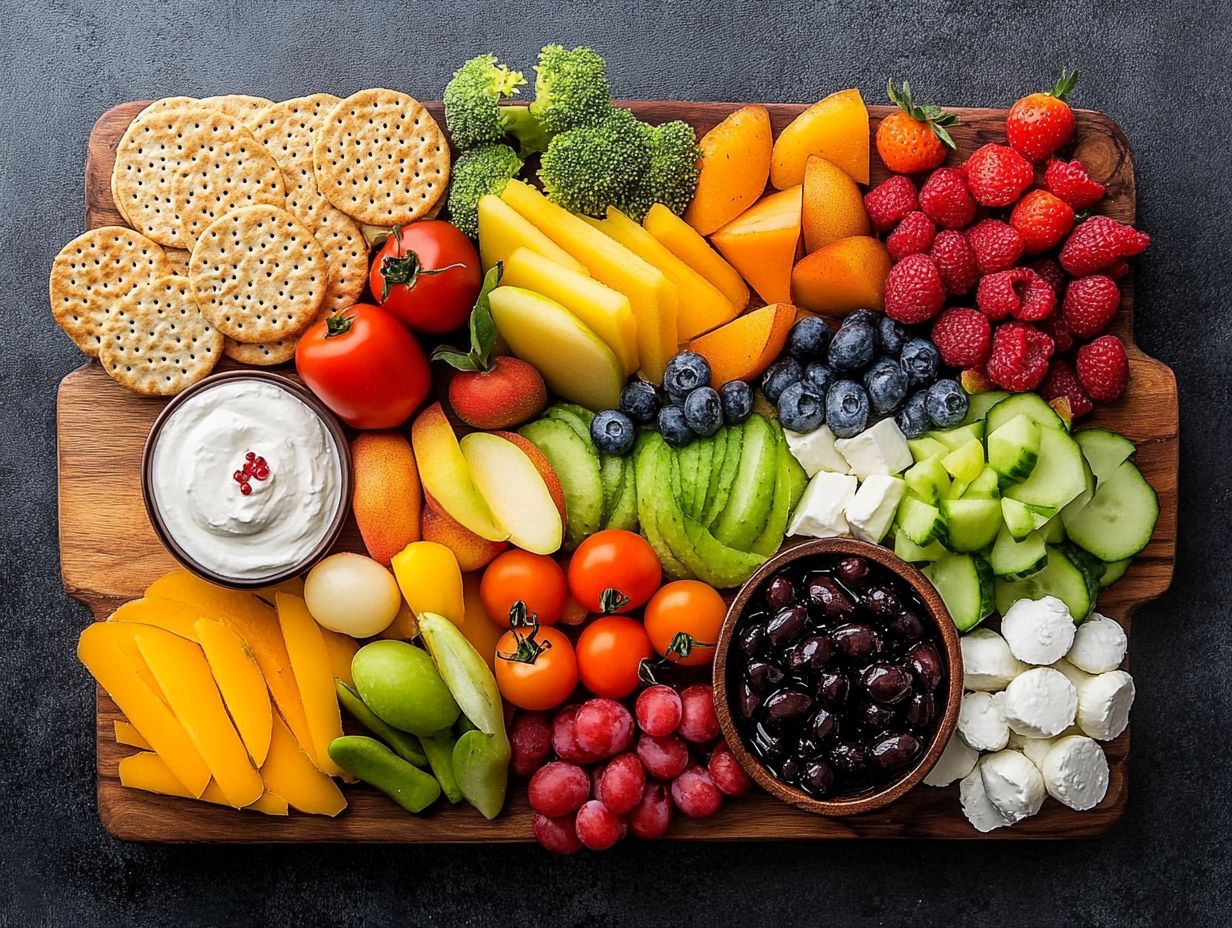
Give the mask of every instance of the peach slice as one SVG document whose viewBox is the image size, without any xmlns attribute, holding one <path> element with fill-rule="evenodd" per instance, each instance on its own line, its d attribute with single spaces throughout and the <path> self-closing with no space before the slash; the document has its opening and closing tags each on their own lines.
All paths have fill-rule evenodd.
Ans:
<svg viewBox="0 0 1232 928">
<path fill-rule="evenodd" d="M 642 226 L 669 250 L 704 278 L 714 285 L 738 311 L 742 311 L 749 303 L 749 289 L 738 271 L 730 264 L 690 225 L 662 204 L 656 204 L 648 210 Z"/>
<path fill-rule="evenodd" d="M 791 276 L 792 293 L 797 305 L 806 309 L 840 317 L 857 308 L 882 310 L 884 302 L 884 284 L 892 264 L 892 258 L 883 244 L 875 238 L 864 236 L 853 236 L 833 242 L 812 253 L 796 264 Z"/>
<path fill-rule="evenodd" d="M 443 510 L 464 526 L 481 537 L 491 541 L 503 541 L 509 536 L 495 520 L 488 504 L 474 485 L 457 439 L 440 403 L 436 402 L 424 409 L 413 422 L 411 434 L 413 450 L 424 490 L 434 498 Z"/>
<path fill-rule="evenodd" d="M 558 550 L 563 539 L 563 524 L 555 500 L 533 461 L 518 445 L 492 433 L 474 432 L 461 439 L 461 449 L 476 485 L 492 507 L 495 516 L 507 531 L 511 543 L 535 554 L 549 554 Z"/>
<path fill-rule="evenodd" d="M 785 189 L 803 182 L 807 159 L 811 155 L 822 155 L 844 170 L 858 183 L 867 184 L 869 180 L 869 118 L 867 109 L 858 90 L 852 89 L 834 93 L 808 108 L 798 116 L 779 134 L 773 148 L 770 179 L 774 188 Z"/>
<path fill-rule="evenodd" d="M 703 136 L 699 142 L 701 153 L 701 169 L 694 196 L 685 213 L 684 219 L 702 235 L 709 235 L 737 216 L 754 203 L 764 191 L 769 176 L 773 143 L 769 113 L 763 106 L 749 105 L 735 111 Z"/>
<path fill-rule="evenodd" d="M 805 254 L 809 254 L 830 243 L 846 237 L 870 235 L 870 223 L 859 188 L 849 175 L 831 161 L 821 156 L 813 155 L 807 159 L 803 189 L 802 226 L 805 245 Z"/>
<path fill-rule="evenodd" d="M 791 275 L 801 231 L 802 184 L 764 197 L 713 235 L 710 240 L 722 254 L 743 276 L 766 303 L 791 302 Z"/>
<path fill-rule="evenodd" d="M 362 432 L 351 443 L 353 478 L 352 509 L 367 551 L 373 559 L 387 567 L 391 557 L 411 542 L 418 540 L 420 531 L 421 485 L 414 455 L 407 440 L 396 431 Z"/>
<path fill-rule="evenodd" d="M 708 360 L 712 373 L 712 383 L 716 388 L 732 380 L 754 380 L 781 354 L 791 327 L 798 315 L 797 308 L 788 303 L 777 303 L 753 310 L 725 325 L 690 342 L 688 348 L 697 352 Z"/>
</svg>

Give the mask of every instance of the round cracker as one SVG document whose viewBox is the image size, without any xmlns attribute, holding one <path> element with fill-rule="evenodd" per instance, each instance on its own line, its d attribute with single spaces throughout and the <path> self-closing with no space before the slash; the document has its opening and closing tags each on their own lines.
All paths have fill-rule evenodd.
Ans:
<svg viewBox="0 0 1232 928">
<path fill-rule="evenodd" d="M 49 296 L 53 317 L 84 353 L 97 358 L 106 321 L 113 312 L 117 300 L 140 281 L 172 272 L 173 268 L 161 246 L 128 227 L 108 226 L 89 230 L 66 245 L 54 259 L 49 281 Z"/>
<path fill-rule="evenodd" d="M 286 208 L 311 227 L 317 224 L 319 215 L 326 207 L 333 208 L 318 190 L 313 163 L 313 150 L 319 129 L 329 112 L 341 101 L 334 95 L 321 93 L 273 104 L 260 111 L 248 124 L 254 135 L 272 155 L 282 171 L 287 198 Z"/>
<path fill-rule="evenodd" d="M 167 260 L 170 264 L 174 273 L 183 276 L 189 276 L 189 264 L 191 256 L 191 252 L 185 249 L 173 248 L 168 248 L 163 250 Z"/>
<path fill-rule="evenodd" d="M 189 278 L 168 273 L 139 281 L 118 303 L 105 328 L 99 355 L 104 370 L 121 385 L 140 394 L 154 396 L 174 395 L 209 374 L 222 356 L 223 335 L 207 321 L 197 306 Z"/>
<path fill-rule="evenodd" d="M 250 344 L 239 342 L 230 338 L 225 338 L 223 351 L 226 357 L 243 364 L 255 366 L 272 366 L 286 363 L 294 357 L 298 341 L 297 337 L 294 336 L 270 342 Z"/>
<path fill-rule="evenodd" d="M 362 223 L 381 226 L 409 223 L 423 217 L 442 198 L 448 184 L 450 164 L 449 148 L 442 130 L 423 105 L 404 93 L 376 88 L 361 91 L 340 102 L 329 114 L 318 135 L 314 150 L 314 167 L 318 188 L 336 207 Z"/>
<path fill-rule="evenodd" d="M 190 273 L 196 298 L 206 318 L 226 336 L 248 343 L 269 342 L 295 335 L 309 325 L 322 306 L 326 294 L 328 273 L 324 251 L 310 229 L 284 209 L 263 205 L 238 208 L 207 226 L 195 246 L 190 261 Z"/>
<path fill-rule="evenodd" d="M 246 122 L 250 120 L 258 113 L 272 104 L 270 100 L 266 98 L 241 94 L 228 94 L 207 97 L 201 99 L 200 103 L 214 107 L 231 116 Z"/>
</svg>

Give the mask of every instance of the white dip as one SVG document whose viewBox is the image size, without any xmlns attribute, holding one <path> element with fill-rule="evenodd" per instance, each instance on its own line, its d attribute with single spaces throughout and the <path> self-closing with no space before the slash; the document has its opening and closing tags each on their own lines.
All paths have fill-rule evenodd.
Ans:
<svg viewBox="0 0 1232 928">
<path fill-rule="evenodd" d="M 295 395 L 273 383 L 256 379 L 227 380 L 191 396 L 166 419 L 155 441 L 151 472 L 153 498 L 168 534 L 191 560 L 227 578 L 249 580 L 272 576 L 303 562 L 324 538 L 342 505 L 342 467 L 336 442 L 318 414 Z M 243 470 L 249 451 L 264 459 L 269 469 L 265 479 L 249 479 L 247 496 L 234 474 Z"/>
</svg>

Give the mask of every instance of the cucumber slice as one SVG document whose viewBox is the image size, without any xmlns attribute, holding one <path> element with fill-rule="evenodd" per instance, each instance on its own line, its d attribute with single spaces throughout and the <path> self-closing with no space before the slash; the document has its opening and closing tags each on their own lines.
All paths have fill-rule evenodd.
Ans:
<svg viewBox="0 0 1232 928">
<path fill-rule="evenodd" d="M 900 529 L 895 531 L 894 553 L 903 560 L 910 563 L 931 562 L 939 560 L 947 555 L 946 549 L 940 542 L 935 540 L 924 546 L 917 545 L 912 541 Z"/>
<path fill-rule="evenodd" d="M 1032 393 L 1019 393 L 1010 396 L 993 406 L 988 412 L 984 420 L 987 431 L 991 434 L 1017 416 L 1021 414 L 1025 415 L 1041 427 L 1064 431 L 1068 431 L 1064 422 L 1042 398 Z"/>
<path fill-rule="evenodd" d="M 924 502 L 935 505 L 948 493 L 951 483 L 949 475 L 938 458 L 929 458 L 915 464 L 905 472 L 903 476 L 909 494 Z"/>
<path fill-rule="evenodd" d="M 1073 437 L 1078 443 L 1091 469 L 1097 485 L 1112 475 L 1122 463 L 1131 458 L 1136 449 L 1134 443 L 1118 433 L 1103 428 L 1087 428 L 1074 433 Z"/>
<path fill-rule="evenodd" d="M 952 451 L 962 447 L 973 439 L 982 441 L 985 435 L 985 424 L 982 419 L 971 423 L 946 430 L 932 430 L 925 433 L 925 437 L 934 439 Z"/>
<path fill-rule="evenodd" d="M 760 535 L 765 526 L 773 500 L 777 455 L 777 444 L 768 422 L 760 416 L 753 416 L 745 422 L 740 466 L 726 504 L 713 528 L 714 537 L 728 547 L 744 550 Z"/>
<path fill-rule="evenodd" d="M 707 494 L 707 505 L 700 523 L 706 526 L 712 527 L 726 507 L 734 481 L 739 470 L 742 455 L 745 427 L 741 425 L 727 428 L 727 440 L 722 468 L 712 480 L 714 484 L 714 495 Z"/>
<path fill-rule="evenodd" d="M 1157 495 L 1132 462 L 1126 461 L 1098 486 L 1090 502 L 1066 526 L 1069 540 L 1107 563 L 1131 557 L 1147 546 L 1153 533 L 1159 512 Z"/>
<path fill-rule="evenodd" d="M 1055 596 L 1064 602 L 1076 622 L 1080 622 L 1091 612 L 1098 589 L 1097 584 L 1091 582 L 1087 574 L 1059 547 L 1046 545 L 1047 561 L 1043 568 L 1024 579 L 1013 581 L 1000 579 L 996 583 L 996 604 L 998 612 L 1004 615 L 1013 603 L 1021 599 L 1039 599 L 1048 595 Z"/>
<path fill-rule="evenodd" d="M 1108 587 L 1122 578 L 1128 570 L 1132 563 L 1133 558 L 1127 558 L 1123 560 L 1106 564 L 1105 569 L 1100 579 L 1099 584 L 1101 589 Z"/>
<path fill-rule="evenodd" d="M 792 507 L 791 486 L 793 480 L 788 462 L 794 460 L 779 429 L 774 429 L 777 449 L 777 466 L 773 501 L 763 532 L 750 544 L 750 552 L 768 558 L 777 552 L 783 541 Z"/>
<path fill-rule="evenodd" d="M 946 532 L 944 519 L 938 507 L 907 496 L 901 501 L 896 517 L 896 523 L 899 530 L 917 545 L 924 546 L 935 540 L 944 540 Z"/>
<path fill-rule="evenodd" d="M 908 446 L 914 462 L 919 462 L 925 460 L 944 457 L 950 450 L 946 445 L 934 438 L 926 435 L 915 439 L 908 439 Z"/>
<path fill-rule="evenodd" d="M 1014 499 L 1003 497 L 1001 503 L 1003 519 L 1012 537 L 1016 540 L 1021 540 L 1032 532 L 1043 528 L 1056 513 L 1055 509 L 1026 504 Z"/>
<path fill-rule="evenodd" d="M 658 557 L 666 574 L 673 579 L 684 579 L 692 576 L 682 562 L 675 556 L 660 530 L 657 508 L 656 473 L 658 446 L 666 447 L 658 433 L 646 431 L 640 434 L 634 449 L 634 457 L 636 478 L 638 520 L 641 533 L 651 545 Z"/>
<path fill-rule="evenodd" d="M 961 427 L 984 419 L 991 408 L 1010 396 L 1009 392 L 996 390 L 968 395 L 968 413 L 960 423 Z"/>
<path fill-rule="evenodd" d="M 630 455 L 625 461 L 620 491 L 616 496 L 611 510 L 605 518 L 604 528 L 638 531 L 638 510 L 636 468 L 634 458 Z"/>
<path fill-rule="evenodd" d="M 1083 490 L 1069 503 L 1061 509 L 1059 521 L 1067 528 L 1070 522 L 1075 519 L 1091 500 L 1095 491 L 1095 479 L 1092 471 L 1084 456 L 1083 465 L 1085 485 Z"/>
<path fill-rule="evenodd" d="M 1069 541 L 1058 546 L 1075 566 L 1083 573 L 1086 578 L 1088 586 L 1094 591 L 1098 591 L 1105 567 L 1105 562 Z"/>
<path fill-rule="evenodd" d="M 1047 545 L 1055 545 L 1060 544 L 1065 541 L 1065 530 L 1063 522 L 1059 515 L 1051 518 L 1039 529 Z"/>
<path fill-rule="evenodd" d="M 1042 536 L 1037 532 L 1030 533 L 1021 541 L 1015 540 L 1007 528 L 1003 526 L 996 539 L 989 558 L 989 563 L 997 577 L 1012 580 L 1019 580 L 1031 575 L 1044 567 L 1047 562 L 1047 552 Z"/>
<path fill-rule="evenodd" d="M 523 426 L 519 432 L 539 448 L 548 459 L 560 480 L 566 503 L 566 532 L 565 547 L 572 550 L 587 536 L 599 530 L 604 517 L 604 492 L 601 478 L 599 457 L 589 440 L 580 438 L 575 429 L 565 422 L 551 418 L 543 418 Z"/>
<path fill-rule="evenodd" d="M 1021 413 L 989 434 L 987 442 L 989 465 L 1007 482 L 1019 482 L 1028 477 L 1035 466 L 1039 455 L 1040 441 L 1040 427 L 1026 415 Z"/>
<path fill-rule="evenodd" d="M 941 464 L 955 479 L 969 483 L 977 478 L 985 467 L 984 446 L 978 438 L 971 438 L 941 459 Z"/>
<path fill-rule="evenodd" d="M 696 470 L 691 480 L 692 490 L 689 505 L 684 513 L 694 519 L 699 518 L 707 495 L 712 469 L 712 462 L 716 440 L 715 436 L 708 436 L 693 443 L 698 446 L 696 461 Z"/>
<path fill-rule="evenodd" d="M 600 477 L 603 489 L 603 510 L 602 523 L 606 528 L 616 505 L 619 497 L 624 488 L 624 473 L 626 465 L 625 459 L 619 456 L 600 453 Z"/>
<path fill-rule="evenodd" d="M 1061 509 L 1086 489 L 1088 471 L 1079 446 L 1065 431 L 1054 428 L 1044 428 L 1039 431 L 1041 438 L 1037 463 L 1026 480 L 1009 486 L 1003 490 L 1003 495 L 1033 505 Z M 1021 394 L 994 407 L 994 412 L 1006 403 L 1029 394 Z"/>
<path fill-rule="evenodd" d="M 959 632 L 969 631 L 990 615 L 993 609 L 994 587 L 992 570 L 984 559 L 977 555 L 949 554 L 926 567 L 922 571 L 938 590 Z"/>
<path fill-rule="evenodd" d="M 993 543 L 1003 525 L 1000 503 L 994 499 L 941 500 L 939 508 L 945 523 L 947 538 L 945 544 L 952 552 L 971 552 L 978 551 Z"/>
<path fill-rule="evenodd" d="M 961 498 L 978 498 L 999 499 L 999 476 L 993 468 L 986 466 L 980 474 L 964 490 Z"/>
<path fill-rule="evenodd" d="M 676 461 L 676 472 L 678 476 L 679 484 L 677 499 L 683 511 L 687 512 L 691 507 L 693 494 L 698 476 L 698 463 L 701 446 L 704 440 L 699 438 L 682 448 L 670 450 Z"/>
</svg>

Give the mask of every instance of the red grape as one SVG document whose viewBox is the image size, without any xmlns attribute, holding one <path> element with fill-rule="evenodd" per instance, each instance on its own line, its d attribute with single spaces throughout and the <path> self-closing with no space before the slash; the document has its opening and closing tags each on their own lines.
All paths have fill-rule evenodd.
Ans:
<svg viewBox="0 0 1232 928">
<path fill-rule="evenodd" d="M 682 706 L 682 717 L 678 732 L 685 740 L 699 744 L 713 740 L 719 733 L 719 725 L 713 702 L 712 688 L 708 685 L 702 684 L 695 684 L 686 688 L 680 695 Z"/>
<path fill-rule="evenodd" d="M 647 782 L 639 802 L 631 812 L 629 818 L 629 828 L 636 837 L 646 839 L 657 839 L 663 836 L 670 825 L 672 814 L 672 804 L 665 784 L 657 782 Z"/>
<path fill-rule="evenodd" d="M 621 836 L 622 826 L 621 820 L 599 800 L 589 800 L 578 810 L 575 822 L 575 828 L 577 836 L 583 845 L 592 850 L 604 850 L 614 845 Z"/>
<path fill-rule="evenodd" d="M 542 767 L 532 776 L 528 788 L 529 803 L 536 812 L 549 817 L 559 817 L 575 811 L 590 797 L 591 782 L 585 771 L 576 765 L 562 761 L 552 761 Z"/>
<path fill-rule="evenodd" d="M 538 712 L 519 712 L 514 715 L 509 731 L 509 737 L 511 749 L 511 769 L 518 776 L 529 777 L 546 762 L 551 752 L 551 729 L 548 714 Z"/>
<path fill-rule="evenodd" d="M 582 749 L 600 757 L 609 757 L 628 749 L 633 740 L 634 724 L 632 716 L 624 705 L 612 699 L 604 698 L 594 698 L 582 704 L 577 711 L 574 728 L 577 745 Z"/>
<path fill-rule="evenodd" d="M 551 852 L 564 855 L 575 853 L 581 848 L 582 844 L 576 833 L 574 818 L 570 816 L 551 818 L 537 813 L 534 818 L 533 829 L 534 836 L 540 845 Z"/>
<path fill-rule="evenodd" d="M 708 766 L 708 771 L 715 784 L 724 795 L 731 797 L 741 796 L 751 788 L 752 782 L 726 744 L 721 744 L 711 756 Z"/>
<path fill-rule="evenodd" d="M 643 734 L 638 740 L 637 753 L 649 775 L 660 779 L 669 780 L 680 774 L 688 764 L 689 754 L 687 745 L 678 737 L 672 734 L 661 738 Z"/>
<path fill-rule="evenodd" d="M 642 795 L 646 782 L 645 768 L 634 753 L 622 753 L 612 758 L 602 769 L 599 775 L 594 795 L 614 814 L 622 815 L 631 811 L 638 803 Z"/>
<path fill-rule="evenodd" d="M 718 811 L 722 801 L 722 794 L 704 767 L 691 763 L 671 784 L 671 795 L 674 803 L 680 811 L 691 818 L 706 818 Z"/>
<path fill-rule="evenodd" d="M 660 737 L 674 733 L 681 722 L 682 712 L 681 698 L 672 687 L 661 684 L 655 684 L 642 691 L 636 700 L 635 709 L 637 723 L 644 732 L 650 735 Z"/>
<path fill-rule="evenodd" d="M 559 758 L 574 764 L 588 764 L 598 760 L 598 756 L 580 747 L 576 739 L 576 717 L 579 706 L 571 705 L 558 710 L 552 722 L 552 746 Z"/>
</svg>

